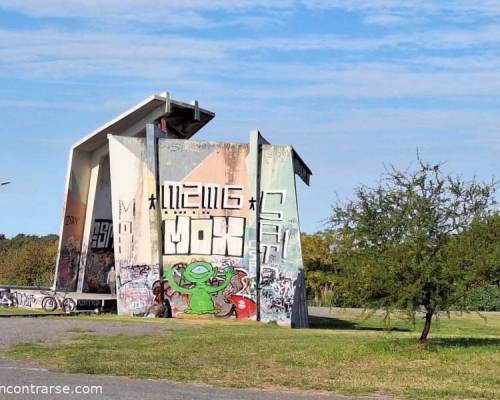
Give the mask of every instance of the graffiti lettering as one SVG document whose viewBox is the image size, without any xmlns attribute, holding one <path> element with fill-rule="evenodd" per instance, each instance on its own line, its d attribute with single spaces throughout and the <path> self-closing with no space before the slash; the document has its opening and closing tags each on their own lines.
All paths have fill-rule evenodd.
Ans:
<svg viewBox="0 0 500 400">
<path fill-rule="evenodd" d="M 241 209 L 243 205 L 243 186 L 230 184 L 222 186 L 217 184 L 204 184 L 197 182 L 184 182 L 165 181 L 161 188 L 161 199 L 162 209 L 170 209 L 174 210 L 181 209 Z"/>
<path fill-rule="evenodd" d="M 108 219 L 96 219 L 94 222 L 93 231 L 91 241 L 91 250 L 104 249 L 110 250 L 113 249 L 113 225 L 112 220 Z"/>
<path fill-rule="evenodd" d="M 80 222 L 80 217 L 72 216 L 65 216 L 64 219 L 64 224 L 65 226 L 78 224 L 79 220 Z"/>
<path fill-rule="evenodd" d="M 25 307 L 32 307 L 36 306 L 37 302 L 35 295 L 21 292 L 13 292 L 12 295 L 16 297 L 18 306 Z"/>
<path fill-rule="evenodd" d="M 262 263 L 265 265 L 279 257 L 285 262 L 288 254 L 287 250 L 290 234 L 288 229 L 283 230 L 283 214 L 282 207 L 286 199 L 286 191 L 282 190 L 270 190 L 268 191 L 263 191 L 261 196 L 262 202 L 261 212 L 259 217 L 260 231 L 260 249 L 262 256 Z"/>
<path fill-rule="evenodd" d="M 245 237 L 245 218 L 237 217 L 215 217 L 200 219 L 193 218 L 185 216 L 177 216 L 175 220 L 163 220 L 163 227 L 164 238 L 163 249 L 163 254 L 167 255 L 190 254 L 219 255 L 239 257 L 243 257 Z"/>
</svg>

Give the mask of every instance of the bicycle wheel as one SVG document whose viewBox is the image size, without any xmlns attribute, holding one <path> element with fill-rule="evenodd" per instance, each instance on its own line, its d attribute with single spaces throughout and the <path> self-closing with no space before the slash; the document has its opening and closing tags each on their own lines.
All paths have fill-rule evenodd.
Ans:
<svg viewBox="0 0 500 400">
<path fill-rule="evenodd" d="M 74 300 L 70 298 L 66 298 L 63 302 L 63 310 L 65 313 L 69 313 L 74 311 L 76 308 L 76 304 Z"/>
<path fill-rule="evenodd" d="M 55 298 L 51 296 L 46 296 L 42 301 L 42 307 L 45 311 L 49 312 L 53 312 L 57 307 L 57 302 Z"/>
</svg>

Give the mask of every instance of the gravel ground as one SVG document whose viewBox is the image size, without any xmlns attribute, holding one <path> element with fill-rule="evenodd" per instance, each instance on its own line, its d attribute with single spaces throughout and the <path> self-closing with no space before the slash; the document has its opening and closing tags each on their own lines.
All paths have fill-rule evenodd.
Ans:
<svg viewBox="0 0 500 400">
<path fill-rule="evenodd" d="M 45 317 L 31 318 L 25 317 L 0 318 L 0 348 L 4 347 L 8 347 L 21 342 L 31 342 L 55 339 L 63 339 L 82 332 L 68 332 L 68 330 L 83 330 L 90 331 L 85 333 L 100 335 L 166 335 L 166 329 L 177 329 L 182 326 L 178 324 L 129 323 L 100 321 L 95 321 L 68 319 L 65 317 L 51 318 Z"/>
</svg>

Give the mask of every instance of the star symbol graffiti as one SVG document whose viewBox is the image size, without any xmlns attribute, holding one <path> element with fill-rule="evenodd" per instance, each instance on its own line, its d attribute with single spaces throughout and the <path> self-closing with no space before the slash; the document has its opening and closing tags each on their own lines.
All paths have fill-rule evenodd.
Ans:
<svg viewBox="0 0 500 400">
<path fill-rule="evenodd" d="M 150 211 L 152 209 L 154 210 L 156 206 L 155 207 L 156 198 L 154 194 L 153 194 L 148 198 L 150 199 L 148 199 L 150 203 L 149 207 Z"/>
<path fill-rule="evenodd" d="M 255 210 L 256 199 L 255 201 L 254 197 L 252 197 L 249 201 L 250 205 L 249 209 L 251 210 Z"/>
</svg>

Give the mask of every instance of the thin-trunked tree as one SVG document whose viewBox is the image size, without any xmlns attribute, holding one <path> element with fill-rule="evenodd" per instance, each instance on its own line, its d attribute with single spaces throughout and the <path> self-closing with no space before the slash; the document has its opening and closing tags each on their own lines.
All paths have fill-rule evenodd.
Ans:
<svg viewBox="0 0 500 400">
<path fill-rule="evenodd" d="M 339 247 L 345 274 L 340 288 L 342 295 L 368 307 L 405 310 L 414 318 L 416 312 L 423 308 L 425 312 L 425 324 L 418 342 L 426 343 L 433 316 L 439 311 L 446 311 L 461 303 L 468 290 L 484 278 L 473 262 L 466 265 L 456 263 L 449 255 L 451 243 L 456 246 L 456 239 L 468 230 L 474 220 L 483 220 L 491 213 L 496 182 L 480 183 L 475 180 L 467 181 L 443 173 L 442 164 L 431 165 L 418 159 L 417 167 L 403 171 L 392 167 L 387 169 L 378 186 L 373 188 L 362 186 L 356 189 L 356 198 L 346 204 L 334 205 L 330 223 L 341 235 L 343 240 Z"/>
</svg>

